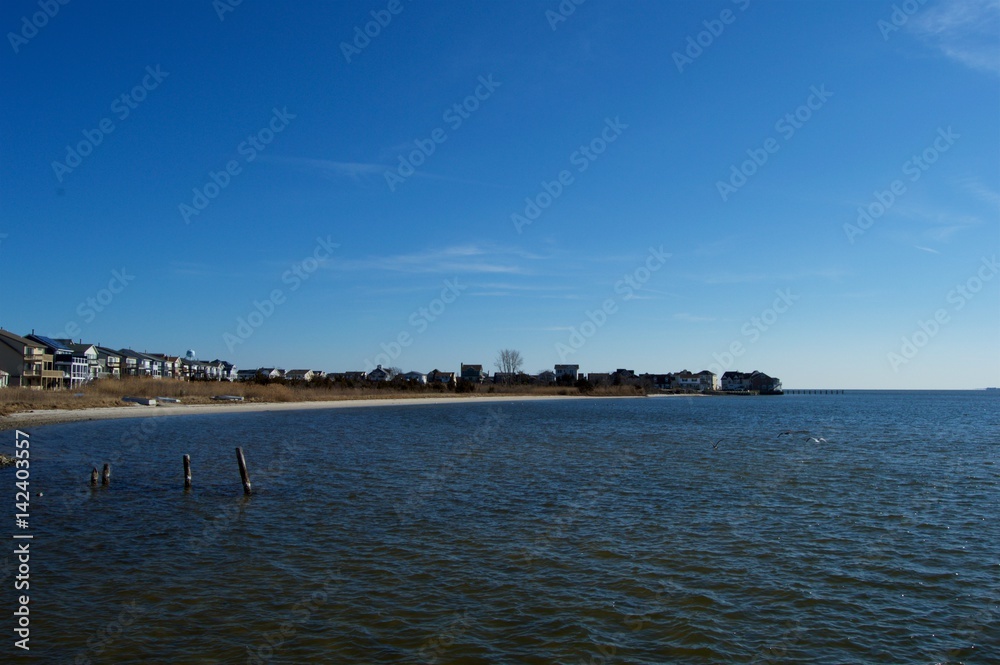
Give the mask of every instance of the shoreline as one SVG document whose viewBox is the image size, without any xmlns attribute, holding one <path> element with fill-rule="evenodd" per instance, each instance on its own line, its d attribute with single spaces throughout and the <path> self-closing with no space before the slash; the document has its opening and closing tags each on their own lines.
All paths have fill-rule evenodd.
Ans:
<svg viewBox="0 0 1000 665">
<path fill-rule="evenodd" d="M 48 425 L 87 421 L 214 414 L 251 413 L 275 411 L 292 411 L 380 406 L 433 405 L 476 402 L 487 403 L 524 401 L 634 398 L 629 396 L 545 395 L 476 395 L 448 397 L 439 396 L 429 397 L 357 399 L 314 401 L 272 402 L 253 402 L 210 404 L 180 404 L 149 406 L 134 404 L 110 407 L 97 407 L 78 409 L 55 409 L 24 411 L 0 417 L 0 431 L 41 427 Z"/>
</svg>

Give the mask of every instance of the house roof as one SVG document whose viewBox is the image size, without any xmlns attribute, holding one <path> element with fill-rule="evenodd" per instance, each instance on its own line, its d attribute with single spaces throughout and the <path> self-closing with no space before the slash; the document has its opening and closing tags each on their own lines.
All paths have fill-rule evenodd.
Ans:
<svg viewBox="0 0 1000 665">
<path fill-rule="evenodd" d="M 129 349 L 121 349 L 117 352 L 121 357 L 142 360 L 155 360 L 148 355 Z"/>
<path fill-rule="evenodd" d="M 96 346 L 90 344 L 78 343 L 71 343 L 70 346 L 72 350 L 76 352 L 83 353 L 92 348 L 96 350 Z"/>
<path fill-rule="evenodd" d="M 28 339 L 33 340 L 45 346 L 48 346 L 56 351 L 72 353 L 73 349 L 66 345 L 51 338 L 45 336 L 32 334 L 28 336 Z"/>
<path fill-rule="evenodd" d="M 23 351 L 23 346 L 34 347 L 43 346 L 37 342 L 15 334 L 6 330 L 0 329 L 0 341 L 2 341 L 13 348 L 16 344 L 22 347 L 19 351 Z"/>
</svg>

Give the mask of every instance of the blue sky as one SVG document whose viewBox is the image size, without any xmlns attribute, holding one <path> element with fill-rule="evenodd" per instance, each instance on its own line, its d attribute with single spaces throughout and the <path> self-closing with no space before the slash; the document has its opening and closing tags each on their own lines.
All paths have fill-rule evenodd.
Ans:
<svg viewBox="0 0 1000 665">
<path fill-rule="evenodd" d="M 1000 4 L 997 0 L 881 2 L 636 2 L 262 2 L 99 3 L 16 0 L 2 5 L 4 113 L 0 114 L 0 327 L 160 352 L 227 358 L 241 367 L 272 365 L 342 371 L 387 364 L 407 370 L 456 369 L 461 362 L 491 365 L 500 348 L 520 349 L 532 373 L 566 361 L 589 371 L 762 370 L 782 378 L 786 387 L 961 388 L 1000 385 Z"/>
</svg>

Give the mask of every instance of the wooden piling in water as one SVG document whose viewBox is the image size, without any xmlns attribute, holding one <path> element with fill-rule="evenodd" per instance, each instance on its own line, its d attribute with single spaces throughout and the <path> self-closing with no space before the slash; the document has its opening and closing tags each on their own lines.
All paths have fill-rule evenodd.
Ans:
<svg viewBox="0 0 1000 665">
<path fill-rule="evenodd" d="M 102 478 L 102 486 L 108 486 L 110 483 L 110 466 L 107 462 L 103 465 Z"/>
<path fill-rule="evenodd" d="M 97 467 L 93 467 L 91 477 L 91 486 L 96 487 L 98 483 L 99 474 L 96 468 Z"/>
<path fill-rule="evenodd" d="M 248 474 L 244 455 L 241 447 L 237 447 L 236 452 L 241 478 L 243 485 L 245 495 L 251 495 L 251 483 Z"/>
<path fill-rule="evenodd" d="M 185 489 L 190 489 L 192 485 L 191 465 L 190 456 L 186 453 L 183 457 L 185 487 Z"/>
</svg>

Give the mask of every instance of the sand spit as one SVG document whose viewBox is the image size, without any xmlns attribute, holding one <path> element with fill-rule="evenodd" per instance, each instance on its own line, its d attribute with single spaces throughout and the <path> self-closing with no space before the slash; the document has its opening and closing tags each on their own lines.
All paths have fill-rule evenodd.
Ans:
<svg viewBox="0 0 1000 665">
<path fill-rule="evenodd" d="M 155 406 L 132 404 L 115 407 L 37 410 L 18 413 L 0 418 L 0 430 L 36 428 L 40 426 L 81 421 L 211 414 L 349 408 L 384 406 L 414 406 L 465 403 L 493 403 L 553 400 L 596 399 L 588 396 L 508 396 L 491 395 L 487 396 L 473 396 L 367 399 L 293 402 L 194 404 L 162 404 Z M 597 399 L 619 399 L 622 397 L 597 397 Z"/>
</svg>

